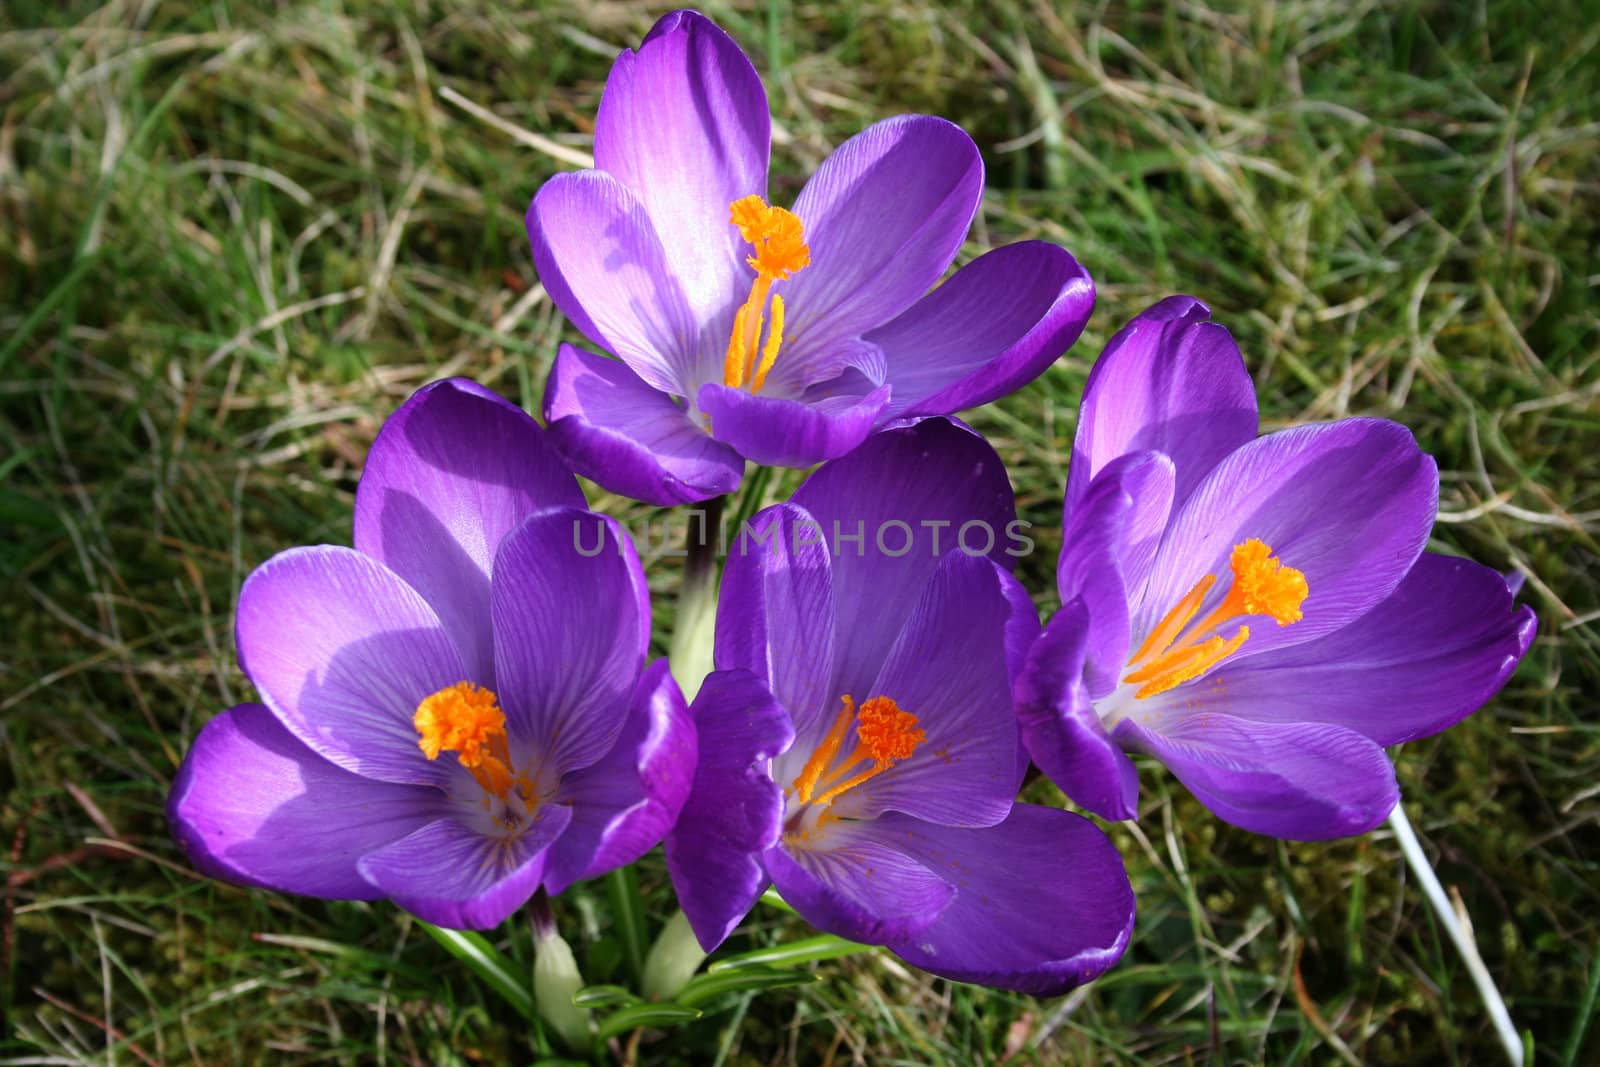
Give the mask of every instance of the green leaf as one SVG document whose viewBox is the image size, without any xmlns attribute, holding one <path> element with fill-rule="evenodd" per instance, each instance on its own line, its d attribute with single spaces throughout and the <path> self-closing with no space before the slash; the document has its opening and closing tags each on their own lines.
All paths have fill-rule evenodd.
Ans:
<svg viewBox="0 0 1600 1067">
<path fill-rule="evenodd" d="M 615 869 L 608 877 L 608 886 L 618 934 L 622 944 L 630 976 L 635 984 L 641 980 L 646 942 L 646 920 L 642 908 L 642 900 L 636 876 L 632 866 Z"/>
<path fill-rule="evenodd" d="M 600 1021 L 597 1031 L 597 1040 L 602 1042 L 643 1027 L 671 1027 L 700 1018 L 703 1013 L 698 1009 L 675 1003 L 657 1003 L 639 1005 L 622 1009 Z"/>
<path fill-rule="evenodd" d="M 695 1007 L 722 995 L 814 983 L 818 979 L 812 972 L 749 967 L 744 969 L 697 976 L 682 989 L 677 998 L 677 1002 L 686 1006 Z"/>
<path fill-rule="evenodd" d="M 576 992 L 572 998 L 575 1005 L 583 1007 L 606 1007 L 614 1005 L 642 1003 L 642 998 L 632 991 L 622 986 L 611 984 L 597 984 L 584 987 Z"/>
<path fill-rule="evenodd" d="M 793 967 L 810 962 L 838 958 L 874 950 L 872 946 L 860 944 L 830 935 L 822 935 L 772 946 L 725 957 L 711 964 L 707 970 L 713 974 L 753 967 Z"/>
<path fill-rule="evenodd" d="M 419 925 L 441 945 L 509 1003 L 525 1018 L 534 1020 L 536 1013 L 529 975 L 479 934 L 468 931 L 449 930 L 419 921 Z"/>
</svg>

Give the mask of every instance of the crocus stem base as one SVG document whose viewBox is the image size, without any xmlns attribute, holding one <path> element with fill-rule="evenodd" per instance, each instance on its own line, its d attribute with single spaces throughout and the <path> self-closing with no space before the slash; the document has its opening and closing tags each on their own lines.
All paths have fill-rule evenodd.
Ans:
<svg viewBox="0 0 1600 1067">
<path fill-rule="evenodd" d="M 587 1048 L 591 1037 L 590 1012 L 573 1004 L 573 997 L 585 984 L 571 948 L 557 932 L 546 896 L 541 889 L 530 905 L 534 929 L 535 951 L 533 983 L 538 1013 L 570 1050 L 581 1051 Z"/>
<path fill-rule="evenodd" d="M 693 976 L 707 955 L 698 942 L 684 913 L 679 909 L 668 921 L 647 955 L 642 982 L 642 990 L 648 999 L 665 1000 L 674 997 Z"/>
</svg>

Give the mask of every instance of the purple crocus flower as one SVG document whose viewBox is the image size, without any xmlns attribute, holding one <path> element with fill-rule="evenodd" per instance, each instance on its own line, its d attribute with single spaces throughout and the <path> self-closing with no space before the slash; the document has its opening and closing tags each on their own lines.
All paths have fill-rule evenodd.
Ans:
<svg viewBox="0 0 1600 1067">
<path fill-rule="evenodd" d="M 593 137 L 596 169 L 557 175 L 540 188 L 526 216 L 535 263 L 548 294 L 579 330 L 616 360 L 564 345 L 549 378 L 544 410 L 552 436 L 577 471 L 616 492 L 662 506 L 705 499 L 736 488 L 746 461 L 801 468 L 845 454 L 874 430 L 899 417 L 950 413 L 987 402 L 1027 384 L 1076 339 L 1093 308 L 1093 281 L 1065 249 L 1033 240 L 986 253 L 934 289 L 956 254 L 980 203 L 985 175 L 978 149 L 961 129 L 939 118 L 911 114 L 876 123 L 838 148 L 808 182 L 789 211 L 766 203 L 771 121 L 764 89 L 748 59 L 723 31 L 698 13 L 678 10 L 660 19 L 637 50 L 620 54 L 606 83 Z"/>
<path fill-rule="evenodd" d="M 1135 912 L 1131 888 L 1117 851 L 1103 833 L 1078 815 L 1014 801 L 1025 768 L 1011 695 L 1012 674 L 1039 628 L 1033 604 L 998 562 L 1029 545 L 1017 537 L 1011 491 L 1001 461 L 980 437 L 956 423 L 934 418 L 875 435 L 849 456 L 822 466 L 786 504 L 765 510 L 729 553 L 717 619 L 716 666 L 690 709 L 700 736 L 701 759 L 689 801 L 666 844 L 669 871 L 690 925 L 708 952 L 725 939 L 769 883 L 811 924 L 850 939 L 886 945 L 910 963 L 941 976 L 1040 994 L 1055 993 L 1095 977 L 1116 961 L 1128 943 Z"/>
<path fill-rule="evenodd" d="M 1531 643 L 1536 623 L 1498 573 L 1463 559 L 1423 552 L 1437 511 L 1438 471 L 1404 426 L 1385 420 L 1358 417 L 1258 436 L 1254 389 L 1235 343 L 1199 300 L 1176 295 L 1140 314 L 1110 342 L 1086 385 L 1069 474 L 1058 579 L 1062 608 L 1034 647 L 1017 688 L 1026 746 L 1036 764 L 1078 804 L 1108 819 L 1137 814 L 1137 772 L 1123 749 L 1155 756 L 1218 816 L 1247 830 L 1292 839 L 1323 839 L 1364 832 L 1384 820 L 1399 798 L 1395 775 L 1382 747 L 1433 734 L 1459 721 L 1499 690 Z"/>
<path fill-rule="evenodd" d="M 643 668 L 650 620 L 645 579 L 627 537 L 614 522 L 586 511 L 578 487 L 530 416 L 470 381 L 450 380 L 423 387 L 387 421 L 372 448 L 355 501 L 355 546 L 298 547 L 271 558 L 250 576 L 239 595 L 236 636 L 241 664 L 263 701 L 233 707 L 205 725 L 179 771 L 168 805 L 175 833 L 199 870 L 228 881 L 332 899 L 390 899 L 429 922 L 456 928 L 492 928 L 542 887 L 551 893 L 635 859 L 662 838 L 688 795 L 697 746 L 682 697 L 662 660 Z"/>
</svg>

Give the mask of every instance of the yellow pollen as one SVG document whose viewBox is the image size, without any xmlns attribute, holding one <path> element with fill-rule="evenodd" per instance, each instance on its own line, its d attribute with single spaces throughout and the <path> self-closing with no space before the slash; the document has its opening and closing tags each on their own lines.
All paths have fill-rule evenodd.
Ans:
<svg viewBox="0 0 1600 1067">
<path fill-rule="evenodd" d="M 911 756 L 927 738 L 915 715 L 900 708 L 893 699 L 881 695 L 867 700 L 858 711 L 852 698 L 847 695 L 841 697 L 843 708 L 828 733 L 804 766 L 792 786 L 803 803 L 823 805 Z M 856 727 L 857 743 L 842 760 L 837 757 L 853 723 Z"/>
<path fill-rule="evenodd" d="M 785 209 L 768 205 L 761 197 L 750 195 L 730 204 L 730 220 L 754 252 L 745 261 L 757 273 L 748 297 L 737 311 L 725 358 L 724 385 L 733 388 L 749 387 L 752 393 L 759 391 L 777 357 L 782 342 L 783 312 L 782 297 L 770 294 L 773 283 L 787 279 L 810 264 L 810 250 L 804 239 L 804 228 L 799 218 Z M 764 346 L 761 339 L 769 297 L 772 305 L 772 325 Z"/>
<path fill-rule="evenodd" d="M 1310 590 L 1302 571 L 1284 565 L 1265 542 L 1252 538 L 1234 547 L 1230 559 L 1233 582 L 1217 606 L 1199 622 L 1193 621 L 1205 597 L 1217 580 L 1215 575 L 1204 575 L 1155 627 L 1128 662 L 1129 673 L 1121 680 L 1140 687 L 1134 695 L 1143 700 L 1199 677 L 1239 649 L 1249 639 L 1250 629 L 1242 624 L 1230 638 L 1214 633 L 1219 627 L 1245 616 L 1268 616 L 1283 627 L 1303 619 L 1301 607 Z"/>
<path fill-rule="evenodd" d="M 413 724 L 419 735 L 419 746 L 429 760 L 437 759 L 444 751 L 456 752 L 458 760 L 487 791 L 503 799 L 519 781 L 512 768 L 505 728 L 505 715 L 498 706 L 495 694 L 468 681 L 462 681 L 432 694 L 420 703 L 413 717 Z"/>
</svg>

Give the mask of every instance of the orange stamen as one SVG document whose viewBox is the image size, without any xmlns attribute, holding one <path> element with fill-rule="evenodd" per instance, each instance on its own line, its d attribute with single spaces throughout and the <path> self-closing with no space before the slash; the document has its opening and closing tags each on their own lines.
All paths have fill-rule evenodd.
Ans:
<svg viewBox="0 0 1600 1067">
<path fill-rule="evenodd" d="M 842 698 L 843 708 L 824 739 L 806 763 L 794 784 L 796 791 L 804 801 L 808 802 L 822 774 L 832 763 L 856 714 L 855 704 L 850 696 L 846 695 Z"/>
<path fill-rule="evenodd" d="M 760 391 L 782 344 L 783 312 L 781 297 L 771 296 L 773 321 L 765 346 L 760 343 L 766 308 L 773 283 L 787 279 L 810 264 L 810 250 L 804 239 L 803 223 L 788 210 L 768 205 L 761 197 L 750 195 L 730 204 L 730 221 L 755 252 L 745 260 L 757 273 L 750 294 L 736 315 L 724 363 L 724 385 L 735 389 L 749 386 L 752 392 Z"/>
<path fill-rule="evenodd" d="M 1162 655 L 1198 612 L 1204 597 L 1216 580 L 1215 575 L 1205 575 L 1160 622 L 1129 661 L 1132 665 L 1151 657 Z"/>
<path fill-rule="evenodd" d="M 785 315 L 783 298 L 779 295 L 774 295 L 771 300 L 771 310 L 772 316 L 767 338 L 761 354 L 761 360 L 755 371 L 750 387 L 752 393 L 758 393 L 764 384 L 768 374 L 775 362 L 782 343 Z"/>
<path fill-rule="evenodd" d="M 1145 699 L 1199 677 L 1240 648 L 1249 637 L 1249 626 L 1242 626 L 1228 639 L 1214 633 L 1218 628 L 1240 617 L 1266 615 L 1283 627 L 1303 619 L 1301 607 L 1310 590 L 1302 571 L 1284 565 L 1264 542 L 1252 537 L 1234 548 L 1229 561 L 1234 580 L 1218 605 L 1199 622 L 1191 623 L 1217 577 L 1204 575 L 1159 623 L 1127 663 L 1133 670 L 1121 680 L 1140 686 L 1134 696 Z"/>
<path fill-rule="evenodd" d="M 1232 639 L 1214 635 L 1197 645 L 1178 650 L 1141 670 L 1125 676 L 1123 681 L 1132 684 L 1144 683 L 1136 693 L 1136 697 L 1145 698 L 1174 688 L 1203 674 L 1218 662 L 1235 652 L 1249 638 L 1249 626 L 1241 626 Z"/>
<path fill-rule="evenodd" d="M 420 703 L 413 717 L 413 724 L 419 734 L 419 746 L 430 761 L 446 751 L 456 752 L 458 760 L 487 791 L 505 800 L 513 786 L 526 781 L 513 771 L 505 727 L 505 717 L 493 692 L 464 680 L 432 694 Z M 523 796 L 532 795 L 530 788 Z"/>
<path fill-rule="evenodd" d="M 911 756 L 927 738 L 915 715 L 902 709 L 890 698 L 882 696 L 869 699 L 857 710 L 852 697 L 842 696 L 843 709 L 823 741 L 813 753 L 794 782 L 794 789 L 803 803 L 825 805 L 844 793 Z M 852 722 L 856 725 L 857 744 L 843 760 L 835 762 Z M 870 761 L 873 766 L 851 775 L 861 764 Z"/>
</svg>

